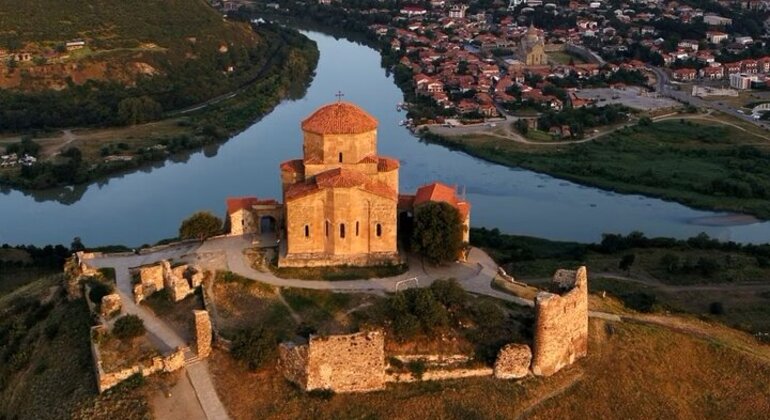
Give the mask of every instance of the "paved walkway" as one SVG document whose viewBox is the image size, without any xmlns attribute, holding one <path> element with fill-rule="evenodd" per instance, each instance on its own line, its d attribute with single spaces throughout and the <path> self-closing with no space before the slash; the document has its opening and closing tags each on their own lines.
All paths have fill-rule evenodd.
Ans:
<svg viewBox="0 0 770 420">
<path fill-rule="evenodd" d="M 178 347 L 184 347 L 188 344 L 163 320 L 147 309 L 134 303 L 129 268 L 152 263 L 165 259 L 178 258 L 196 249 L 198 245 L 187 244 L 150 254 L 142 255 L 108 256 L 101 258 L 90 260 L 89 264 L 98 267 L 114 267 L 116 274 L 117 291 L 121 298 L 124 313 L 138 315 L 143 321 L 145 326 L 153 341 L 157 343 L 163 352 L 168 352 Z M 187 375 L 181 380 L 189 381 L 191 387 L 182 386 L 177 388 L 178 392 L 171 394 L 171 405 L 182 404 L 189 404 L 189 401 L 197 401 L 201 406 L 188 410 L 200 414 L 192 418 L 205 418 L 209 420 L 221 420 L 228 419 L 227 413 L 217 394 L 206 363 L 199 361 L 185 366 Z"/>
</svg>

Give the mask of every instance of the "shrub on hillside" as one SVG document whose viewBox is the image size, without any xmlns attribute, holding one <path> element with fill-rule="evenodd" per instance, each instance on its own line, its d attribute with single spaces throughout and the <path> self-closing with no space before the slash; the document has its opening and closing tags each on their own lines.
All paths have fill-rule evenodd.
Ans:
<svg viewBox="0 0 770 420">
<path fill-rule="evenodd" d="M 90 285 L 90 289 L 88 297 L 90 301 L 97 305 L 100 304 L 103 297 L 112 293 L 113 291 L 112 287 L 104 283 L 95 281 Z"/>
<path fill-rule="evenodd" d="M 463 226 L 460 214 L 452 205 L 443 202 L 423 204 L 416 212 L 414 222 L 414 228 L 411 243 L 411 249 L 424 257 L 432 263 L 441 263 L 454 261 L 458 256 L 463 244 Z"/>
<path fill-rule="evenodd" d="M 146 331 L 142 320 L 136 315 L 125 315 L 116 320 L 111 333 L 117 338 L 122 340 L 134 338 L 138 337 L 144 334 Z"/>
<path fill-rule="evenodd" d="M 254 370 L 258 369 L 268 361 L 276 356 L 277 350 L 277 340 L 275 334 L 271 331 L 258 326 L 254 328 L 241 330 L 236 333 L 233 341 L 231 353 L 235 359 L 245 362 L 250 370 Z"/>
</svg>

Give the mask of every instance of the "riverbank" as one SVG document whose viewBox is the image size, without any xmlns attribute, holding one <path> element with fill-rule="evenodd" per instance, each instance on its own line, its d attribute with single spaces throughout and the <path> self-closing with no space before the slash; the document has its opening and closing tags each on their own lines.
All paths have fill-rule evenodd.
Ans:
<svg viewBox="0 0 770 420">
<path fill-rule="evenodd" d="M 726 121 L 729 117 L 720 116 L 714 119 L 688 119 L 660 121 L 646 126 L 638 125 L 619 130 L 590 142 L 571 145 L 538 145 L 524 144 L 481 134 L 453 136 L 440 136 L 430 133 L 420 133 L 424 141 L 443 145 L 494 163 L 532 170 L 586 185 L 626 194 L 641 194 L 673 201 L 700 209 L 727 211 L 753 215 L 761 219 L 770 219 L 770 140 L 761 132 Z"/>
<path fill-rule="evenodd" d="M 52 133 L 40 134 L 31 140 L 39 145 L 43 159 L 29 166 L 20 165 L 0 169 L 0 185 L 18 189 L 39 190 L 60 186 L 84 184 L 116 174 L 134 171 L 154 162 L 161 162 L 183 151 L 197 150 L 204 146 L 222 143 L 244 130 L 269 112 L 285 98 L 296 99 L 302 97 L 311 80 L 318 61 L 318 49 L 314 42 L 294 30 L 271 25 L 261 27 L 262 34 L 269 32 L 273 41 L 267 60 L 255 77 L 237 90 L 181 112 L 171 113 L 168 119 L 126 127 L 70 129 Z M 0 136 L 0 146 L 8 146 L 19 141 L 22 136 Z"/>
</svg>

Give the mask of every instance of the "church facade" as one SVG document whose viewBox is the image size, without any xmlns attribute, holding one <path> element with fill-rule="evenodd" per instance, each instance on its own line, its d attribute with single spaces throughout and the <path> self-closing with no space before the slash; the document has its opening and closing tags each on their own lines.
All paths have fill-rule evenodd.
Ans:
<svg viewBox="0 0 770 420">
<path fill-rule="evenodd" d="M 283 197 L 283 205 L 271 200 L 259 200 L 253 197 L 239 197 L 227 199 L 229 232 L 233 235 L 265 233 L 273 228 L 280 239 L 278 267 L 305 267 L 343 265 L 366 266 L 401 263 L 402 259 L 398 251 L 397 235 L 399 212 L 412 213 L 421 203 L 429 201 L 446 201 L 458 208 L 466 225 L 466 233 L 470 222 L 470 207 L 468 203 L 457 198 L 455 188 L 436 183 L 421 188 L 425 190 L 438 193 L 399 196 L 399 160 L 377 155 L 377 120 L 358 106 L 342 101 L 321 107 L 302 122 L 303 144 L 303 158 L 283 162 L 280 166 Z"/>
</svg>

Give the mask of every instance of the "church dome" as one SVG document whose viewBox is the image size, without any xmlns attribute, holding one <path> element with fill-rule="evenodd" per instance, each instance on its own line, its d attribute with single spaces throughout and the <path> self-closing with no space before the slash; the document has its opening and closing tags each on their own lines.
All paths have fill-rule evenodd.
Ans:
<svg viewBox="0 0 770 420">
<path fill-rule="evenodd" d="M 324 135 L 329 134 L 359 134 L 377 129 L 378 124 L 377 120 L 361 108 L 353 104 L 345 102 L 339 102 L 326 105 L 318 109 L 303 121 L 301 125 L 303 131 Z"/>
</svg>

